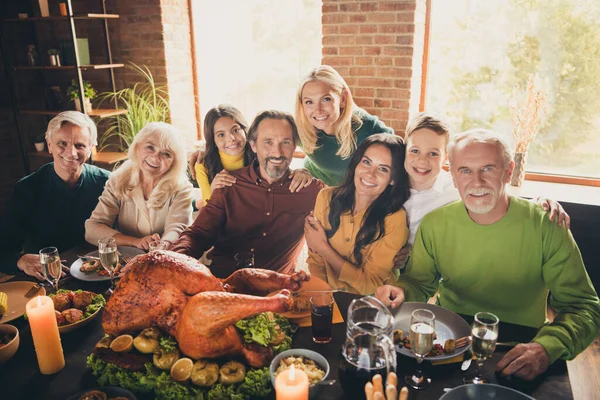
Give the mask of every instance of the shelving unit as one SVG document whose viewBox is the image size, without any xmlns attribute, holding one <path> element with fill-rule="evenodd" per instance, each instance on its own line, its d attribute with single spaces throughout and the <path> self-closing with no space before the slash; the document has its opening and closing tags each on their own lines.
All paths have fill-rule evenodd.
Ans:
<svg viewBox="0 0 600 400">
<path fill-rule="evenodd" d="M 102 13 L 73 13 L 72 0 L 65 0 L 67 7 L 67 16 L 57 16 L 18 18 L 10 18 L 2 19 L 2 29 L 0 33 L 0 41 L 5 64 L 12 72 L 10 92 L 13 100 L 13 109 L 19 133 L 20 145 L 27 173 L 31 172 L 29 161 L 30 157 L 44 158 L 41 154 L 28 151 L 28 147 L 23 138 L 21 127 L 19 121 L 19 115 L 33 115 L 54 116 L 65 110 L 52 110 L 46 98 L 46 109 L 31 109 L 31 107 L 21 107 L 17 102 L 16 89 L 17 75 L 35 71 L 41 74 L 42 81 L 46 81 L 45 73 L 75 72 L 74 78 L 78 82 L 80 109 L 85 111 L 84 100 L 84 82 L 82 72 L 90 70 L 107 70 L 109 74 L 111 91 L 116 92 L 114 72 L 114 68 L 122 68 L 125 64 L 113 62 L 108 21 L 120 18 L 119 14 L 111 14 L 106 12 L 105 0 L 101 0 L 102 8 Z M 55 66 L 47 65 L 12 65 L 6 52 L 4 29 L 7 24 L 19 24 L 51 22 L 53 21 L 62 21 L 69 24 L 70 41 L 73 45 L 74 65 Z M 106 63 L 80 64 L 80 57 L 75 26 L 75 20 L 79 21 L 92 20 L 98 20 L 103 22 L 105 47 L 107 58 Z M 126 153 L 101 152 L 94 156 L 92 162 L 110 165 L 127 158 Z M 116 99 L 113 108 L 94 109 L 86 114 L 100 119 L 127 113 L 127 110 L 119 109 Z"/>
</svg>

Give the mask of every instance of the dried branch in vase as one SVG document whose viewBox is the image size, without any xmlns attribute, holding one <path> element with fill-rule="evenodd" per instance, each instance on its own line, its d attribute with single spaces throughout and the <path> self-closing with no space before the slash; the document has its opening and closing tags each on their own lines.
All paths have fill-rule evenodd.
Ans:
<svg viewBox="0 0 600 400">
<path fill-rule="evenodd" d="M 510 106 L 511 116 L 512 116 L 513 136 L 515 143 L 515 150 L 518 154 L 527 152 L 529 146 L 535 137 L 538 131 L 542 121 L 546 114 L 547 99 L 545 94 L 541 91 L 536 89 L 534 82 L 533 75 L 528 80 L 525 98 L 515 106 Z"/>
</svg>

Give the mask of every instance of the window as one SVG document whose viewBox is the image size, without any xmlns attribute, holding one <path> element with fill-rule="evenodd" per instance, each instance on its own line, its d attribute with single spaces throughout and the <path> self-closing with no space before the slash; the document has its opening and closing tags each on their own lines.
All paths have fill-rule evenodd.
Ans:
<svg viewBox="0 0 600 400">
<path fill-rule="evenodd" d="M 596 0 L 431 0 L 431 20 L 427 82 L 426 109 L 446 116 L 455 132 L 480 127 L 512 133 L 510 105 L 515 103 L 524 94 L 528 79 L 533 76 L 536 87 L 544 92 L 547 99 L 546 114 L 538 133 L 529 149 L 527 167 L 528 172 L 600 179 L 600 62 L 600 3 Z"/>
<path fill-rule="evenodd" d="M 311 68 L 319 65 L 321 58 L 321 0 L 259 0 L 255 1 L 239 0 L 193 2 L 193 15 L 195 35 L 197 80 L 202 120 L 209 109 L 221 103 L 229 103 L 240 109 L 250 124 L 256 113 L 266 109 L 276 109 L 293 113 L 297 86 L 300 80 Z"/>
</svg>

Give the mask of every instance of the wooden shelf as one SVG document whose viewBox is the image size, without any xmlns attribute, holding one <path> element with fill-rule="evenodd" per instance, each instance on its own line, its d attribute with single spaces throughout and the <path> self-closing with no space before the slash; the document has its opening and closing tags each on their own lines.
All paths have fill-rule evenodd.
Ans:
<svg viewBox="0 0 600 400">
<path fill-rule="evenodd" d="M 46 17 L 38 17 L 18 18 L 14 18 L 2 19 L 2 22 L 20 22 L 43 21 L 56 21 L 67 20 L 70 18 L 67 16 L 50 16 Z M 121 16 L 117 14 L 106 14 L 90 13 L 82 14 L 74 15 L 72 19 L 117 19 Z"/>
<path fill-rule="evenodd" d="M 94 109 L 87 115 L 94 117 L 104 118 L 123 114 L 127 113 L 127 109 Z M 45 115 L 54 116 L 65 110 L 20 110 L 20 113 L 25 114 L 41 115 Z"/>
<path fill-rule="evenodd" d="M 12 69 L 16 70 L 70 70 L 75 69 L 75 65 L 69 65 L 67 66 L 17 66 Z M 83 70 L 92 69 L 98 70 L 100 69 L 117 68 L 121 68 L 125 65 L 121 63 L 115 63 L 113 64 L 103 64 L 81 65 L 79 68 Z"/>
</svg>

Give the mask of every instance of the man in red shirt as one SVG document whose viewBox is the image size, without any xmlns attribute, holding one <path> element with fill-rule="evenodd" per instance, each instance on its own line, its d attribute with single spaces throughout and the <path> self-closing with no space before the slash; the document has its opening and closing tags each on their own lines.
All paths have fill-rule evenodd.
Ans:
<svg viewBox="0 0 600 400">
<path fill-rule="evenodd" d="M 215 190 L 206 206 L 202 208 L 194 223 L 182 233 L 178 241 L 170 249 L 197 258 L 214 246 L 208 256 L 212 261 L 210 268 L 215 276 L 225 278 L 237 269 L 234 257 L 236 253 L 249 252 L 254 253 L 255 267 L 267 269 L 289 274 L 294 272 L 297 258 L 304 243 L 304 220 L 307 214 L 313 210 L 317 194 L 325 185 L 316 179 L 298 193 L 292 193 L 289 189 L 291 181 L 289 168 L 298 139 L 297 129 L 291 114 L 277 111 L 264 111 L 257 116 L 248 131 L 248 140 L 257 158 L 252 164 L 231 173 L 237 179 L 234 185 Z"/>
</svg>

